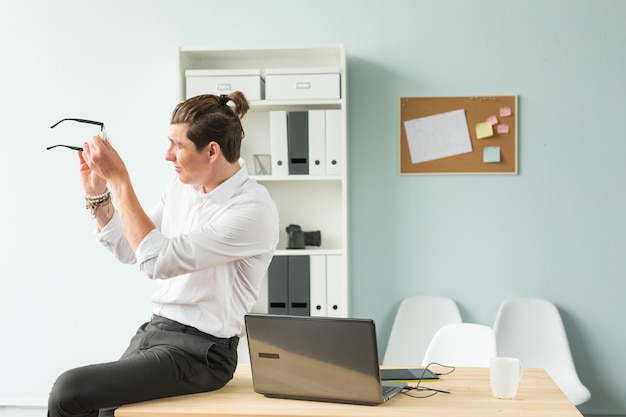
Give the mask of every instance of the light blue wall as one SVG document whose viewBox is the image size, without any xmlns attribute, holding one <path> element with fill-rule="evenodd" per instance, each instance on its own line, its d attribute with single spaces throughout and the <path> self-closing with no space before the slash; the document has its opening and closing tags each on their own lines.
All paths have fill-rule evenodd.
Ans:
<svg viewBox="0 0 626 417">
<path fill-rule="evenodd" d="M 181 45 L 206 47 L 346 43 L 349 66 L 349 124 L 351 263 L 351 315 L 376 319 L 383 352 L 397 304 L 407 294 L 444 294 L 458 301 L 465 320 L 492 325 L 499 303 L 508 296 L 531 296 L 552 299 L 562 311 L 579 374 L 592 393 L 592 400 L 579 408 L 586 414 L 626 414 L 626 384 L 624 380 L 626 264 L 625 126 L 626 68 L 626 2 L 619 0 L 398 0 L 236 1 L 149 0 L 96 2 L 80 0 L 0 0 L 0 108 L 3 160 L 0 166 L 0 228 L 6 238 L 0 261 L 0 325 L 3 330 L 0 367 L 0 405 L 43 400 L 56 374 L 71 366 L 116 358 L 138 323 L 149 315 L 150 284 L 135 268 L 116 265 L 90 235 L 94 225 L 83 207 L 74 156 L 70 151 L 45 152 L 45 146 L 75 137 L 69 131 L 51 132 L 48 126 L 62 117 L 96 118 L 107 122 L 114 144 L 125 157 L 141 200 L 149 207 L 156 201 L 172 169 L 164 160 L 169 113 L 176 101 L 176 48 Z M 504 95 L 519 94 L 519 176 L 398 176 L 399 96 Z"/>
</svg>

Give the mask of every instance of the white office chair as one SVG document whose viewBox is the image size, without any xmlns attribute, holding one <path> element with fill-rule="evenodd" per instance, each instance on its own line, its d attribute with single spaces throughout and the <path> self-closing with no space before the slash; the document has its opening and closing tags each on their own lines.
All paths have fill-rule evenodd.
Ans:
<svg viewBox="0 0 626 417">
<path fill-rule="evenodd" d="M 491 327 L 484 325 L 472 323 L 457 323 L 444 326 L 435 333 L 426 351 L 422 365 L 426 366 L 434 362 L 445 366 L 466 367 L 488 367 L 490 358 L 496 356 L 496 340 L 494 332 Z"/>
<path fill-rule="evenodd" d="M 387 345 L 382 364 L 389 366 L 406 366 L 419 365 L 423 358 L 427 347 L 436 331 L 444 325 L 452 323 L 459 323 L 463 321 L 457 305 L 452 299 L 441 296 L 410 296 L 403 299 L 398 308 Z"/>
<path fill-rule="evenodd" d="M 582 383 L 577 375 L 565 329 L 558 308 L 551 302 L 543 299 L 525 298 L 512 298 L 504 301 L 499 308 L 494 325 L 498 349 L 498 355 L 516 357 L 522 361 L 522 365 L 527 368 L 544 368 L 574 405 L 579 405 L 589 400 L 591 396 L 590 392 Z"/>
</svg>

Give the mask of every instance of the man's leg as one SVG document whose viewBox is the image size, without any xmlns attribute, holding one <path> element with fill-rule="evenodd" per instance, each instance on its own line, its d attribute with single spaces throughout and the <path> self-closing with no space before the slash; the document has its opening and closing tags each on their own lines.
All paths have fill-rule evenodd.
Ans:
<svg viewBox="0 0 626 417">
<path fill-rule="evenodd" d="M 100 416 L 112 416 L 114 409 L 121 405 L 153 399 L 185 394 L 210 391 L 220 388 L 232 378 L 232 373 L 236 365 L 236 344 L 217 343 L 195 335 L 157 329 L 148 324 L 146 331 L 140 330 L 131 343 L 128 351 L 120 361 L 86 366 L 68 371 L 61 375 L 54 384 L 49 401 L 48 417 L 98 417 L 98 410 L 103 409 Z"/>
</svg>

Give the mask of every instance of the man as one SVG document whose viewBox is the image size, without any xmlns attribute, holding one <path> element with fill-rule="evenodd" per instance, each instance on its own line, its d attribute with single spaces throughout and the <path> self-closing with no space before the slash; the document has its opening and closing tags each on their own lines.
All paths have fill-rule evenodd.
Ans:
<svg viewBox="0 0 626 417">
<path fill-rule="evenodd" d="M 256 302 L 262 280 L 278 242 L 278 211 L 267 190 L 248 177 L 245 162 L 240 159 L 240 147 L 244 134 L 240 120 L 250 106 L 241 92 L 234 92 L 227 96 L 201 95 L 182 102 L 173 111 L 166 160 L 171 161 L 178 176 L 167 187 L 159 204 L 148 214 L 141 208 L 124 163 L 109 142 L 96 136 L 84 144 L 79 156 L 81 178 L 86 195 L 86 205 L 96 219 L 99 241 L 124 263 L 137 263 L 142 271 L 157 284 L 152 299 L 154 317 L 140 327 L 120 360 L 77 368 L 63 373 L 54 384 L 49 400 L 48 417 L 86 416 L 111 416 L 119 405 L 152 399 L 219 389 L 231 379 L 237 364 L 238 337 L 244 334 L 244 316 Z"/>
</svg>

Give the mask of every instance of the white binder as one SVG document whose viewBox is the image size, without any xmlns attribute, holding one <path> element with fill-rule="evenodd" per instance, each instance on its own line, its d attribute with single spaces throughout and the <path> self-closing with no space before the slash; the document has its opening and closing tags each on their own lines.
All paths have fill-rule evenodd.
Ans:
<svg viewBox="0 0 626 417">
<path fill-rule="evenodd" d="M 326 110 L 326 162 L 326 175 L 341 175 L 343 171 L 342 160 L 342 152 L 341 131 L 342 127 L 341 122 L 341 110 Z"/>
<path fill-rule="evenodd" d="M 327 316 L 332 317 L 345 317 L 347 314 L 347 307 L 346 302 L 347 298 L 345 281 L 342 277 L 342 255 L 328 255 L 326 258 L 326 275 L 327 297 Z"/>
<path fill-rule="evenodd" d="M 272 175 L 288 175 L 288 153 L 287 130 L 287 115 L 286 111 L 272 111 L 270 114 L 270 135 Z"/>
<path fill-rule="evenodd" d="M 310 255 L 310 316 L 326 316 L 327 312 L 327 286 L 326 255 Z"/>
<path fill-rule="evenodd" d="M 309 152 L 309 175 L 326 175 L 326 111 L 324 110 L 308 110 Z"/>
</svg>

